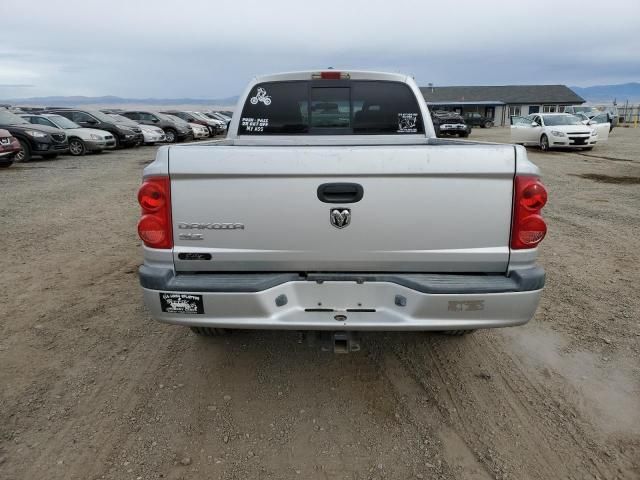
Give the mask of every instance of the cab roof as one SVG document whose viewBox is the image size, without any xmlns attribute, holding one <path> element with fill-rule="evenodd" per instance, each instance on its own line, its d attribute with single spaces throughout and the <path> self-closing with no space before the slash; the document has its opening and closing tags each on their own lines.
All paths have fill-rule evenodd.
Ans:
<svg viewBox="0 0 640 480">
<path fill-rule="evenodd" d="M 355 80 L 380 80 L 406 82 L 409 77 L 404 74 L 373 71 L 350 70 L 338 69 L 317 69 L 313 70 L 286 72 L 272 74 L 258 75 L 254 78 L 255 82 L 278 81 L 303 80 L 311 80 L 314 75 L 318 75 L 322 72 L 328 72 L 348 74 L 350 79 Z"/>
</svg>

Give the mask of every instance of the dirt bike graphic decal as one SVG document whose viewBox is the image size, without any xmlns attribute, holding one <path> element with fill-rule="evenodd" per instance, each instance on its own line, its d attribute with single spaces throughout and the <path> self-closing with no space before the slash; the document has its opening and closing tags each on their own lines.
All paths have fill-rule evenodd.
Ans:
<svg viewBox="0 0 640 480">
<path fill-rule="evenodd" d="M 257 90 L 256 96 L 251 97 L 250 99 L 250 103 L 254 105 L 255 105 L 259 102 L 263 102 L 265 106 L 269 106 L 271 103 L 271 97 L 269 96 L 264 88 L 259 87 Z"/>
</svg>

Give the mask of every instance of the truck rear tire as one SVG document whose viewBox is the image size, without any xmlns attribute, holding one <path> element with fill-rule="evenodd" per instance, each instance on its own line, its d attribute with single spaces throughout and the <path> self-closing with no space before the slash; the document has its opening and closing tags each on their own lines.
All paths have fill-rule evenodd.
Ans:
<svg viewBox="0 0 640 480">
<path fill-rule="evenodd" d="M 190 330 L 194 333 L 201 336 L 211 337 L 228 335 L 230 332 L 230 330 L 221 328 L 203 327 L 190 327 Z"/>
</svg>

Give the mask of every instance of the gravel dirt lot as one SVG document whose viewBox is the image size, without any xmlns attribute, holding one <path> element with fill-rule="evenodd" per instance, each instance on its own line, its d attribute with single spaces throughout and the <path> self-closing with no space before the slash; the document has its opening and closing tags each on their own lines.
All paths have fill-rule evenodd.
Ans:
<svg viewBox="0 0 640 480">
<path fill-rule="evenodd" d="M 136 270 L 142 258 L 135 229 L 138 213 L 135 195 L 143 166 L 155 156 L 153 147 L 50 161 L 35 161 L 0 171 L 0 229 L 4 253 L 0 259 L 0 469 L 1 479 L 380 479 L 640 479 L 640 133 L 640 129 L 617 128 L 606 145 L 584 153 L 530 151 L 530 158 L 541 167 L 551 200 L 545 210 L 550 229 L 540 258 L 548 274 L 544 297 L 535 319 L 524 327 L 480 332 L 459 339 L 427 334 L 367 334 L 361 353 L 337 356 L 299 342 L 296 332 L 240 332 L 225 338 L 203 339 L 182 328 L 152 322 L 142 304 Z M 470 139 L 508 141 L 508 129 L 474 130 Z"/>
</svg>

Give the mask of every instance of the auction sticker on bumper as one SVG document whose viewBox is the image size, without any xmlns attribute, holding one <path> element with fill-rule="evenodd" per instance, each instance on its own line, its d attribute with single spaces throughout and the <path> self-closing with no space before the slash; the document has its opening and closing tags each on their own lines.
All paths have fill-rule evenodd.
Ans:
<svg viewBox="0 0 640 480">
<path fill-rule="evenodd" d="M 160 292 L 161 311 L 168 313 L 195 314 L 203 314 L 204 312 L 202 295 L 167 293 Z"/>
</svg>

